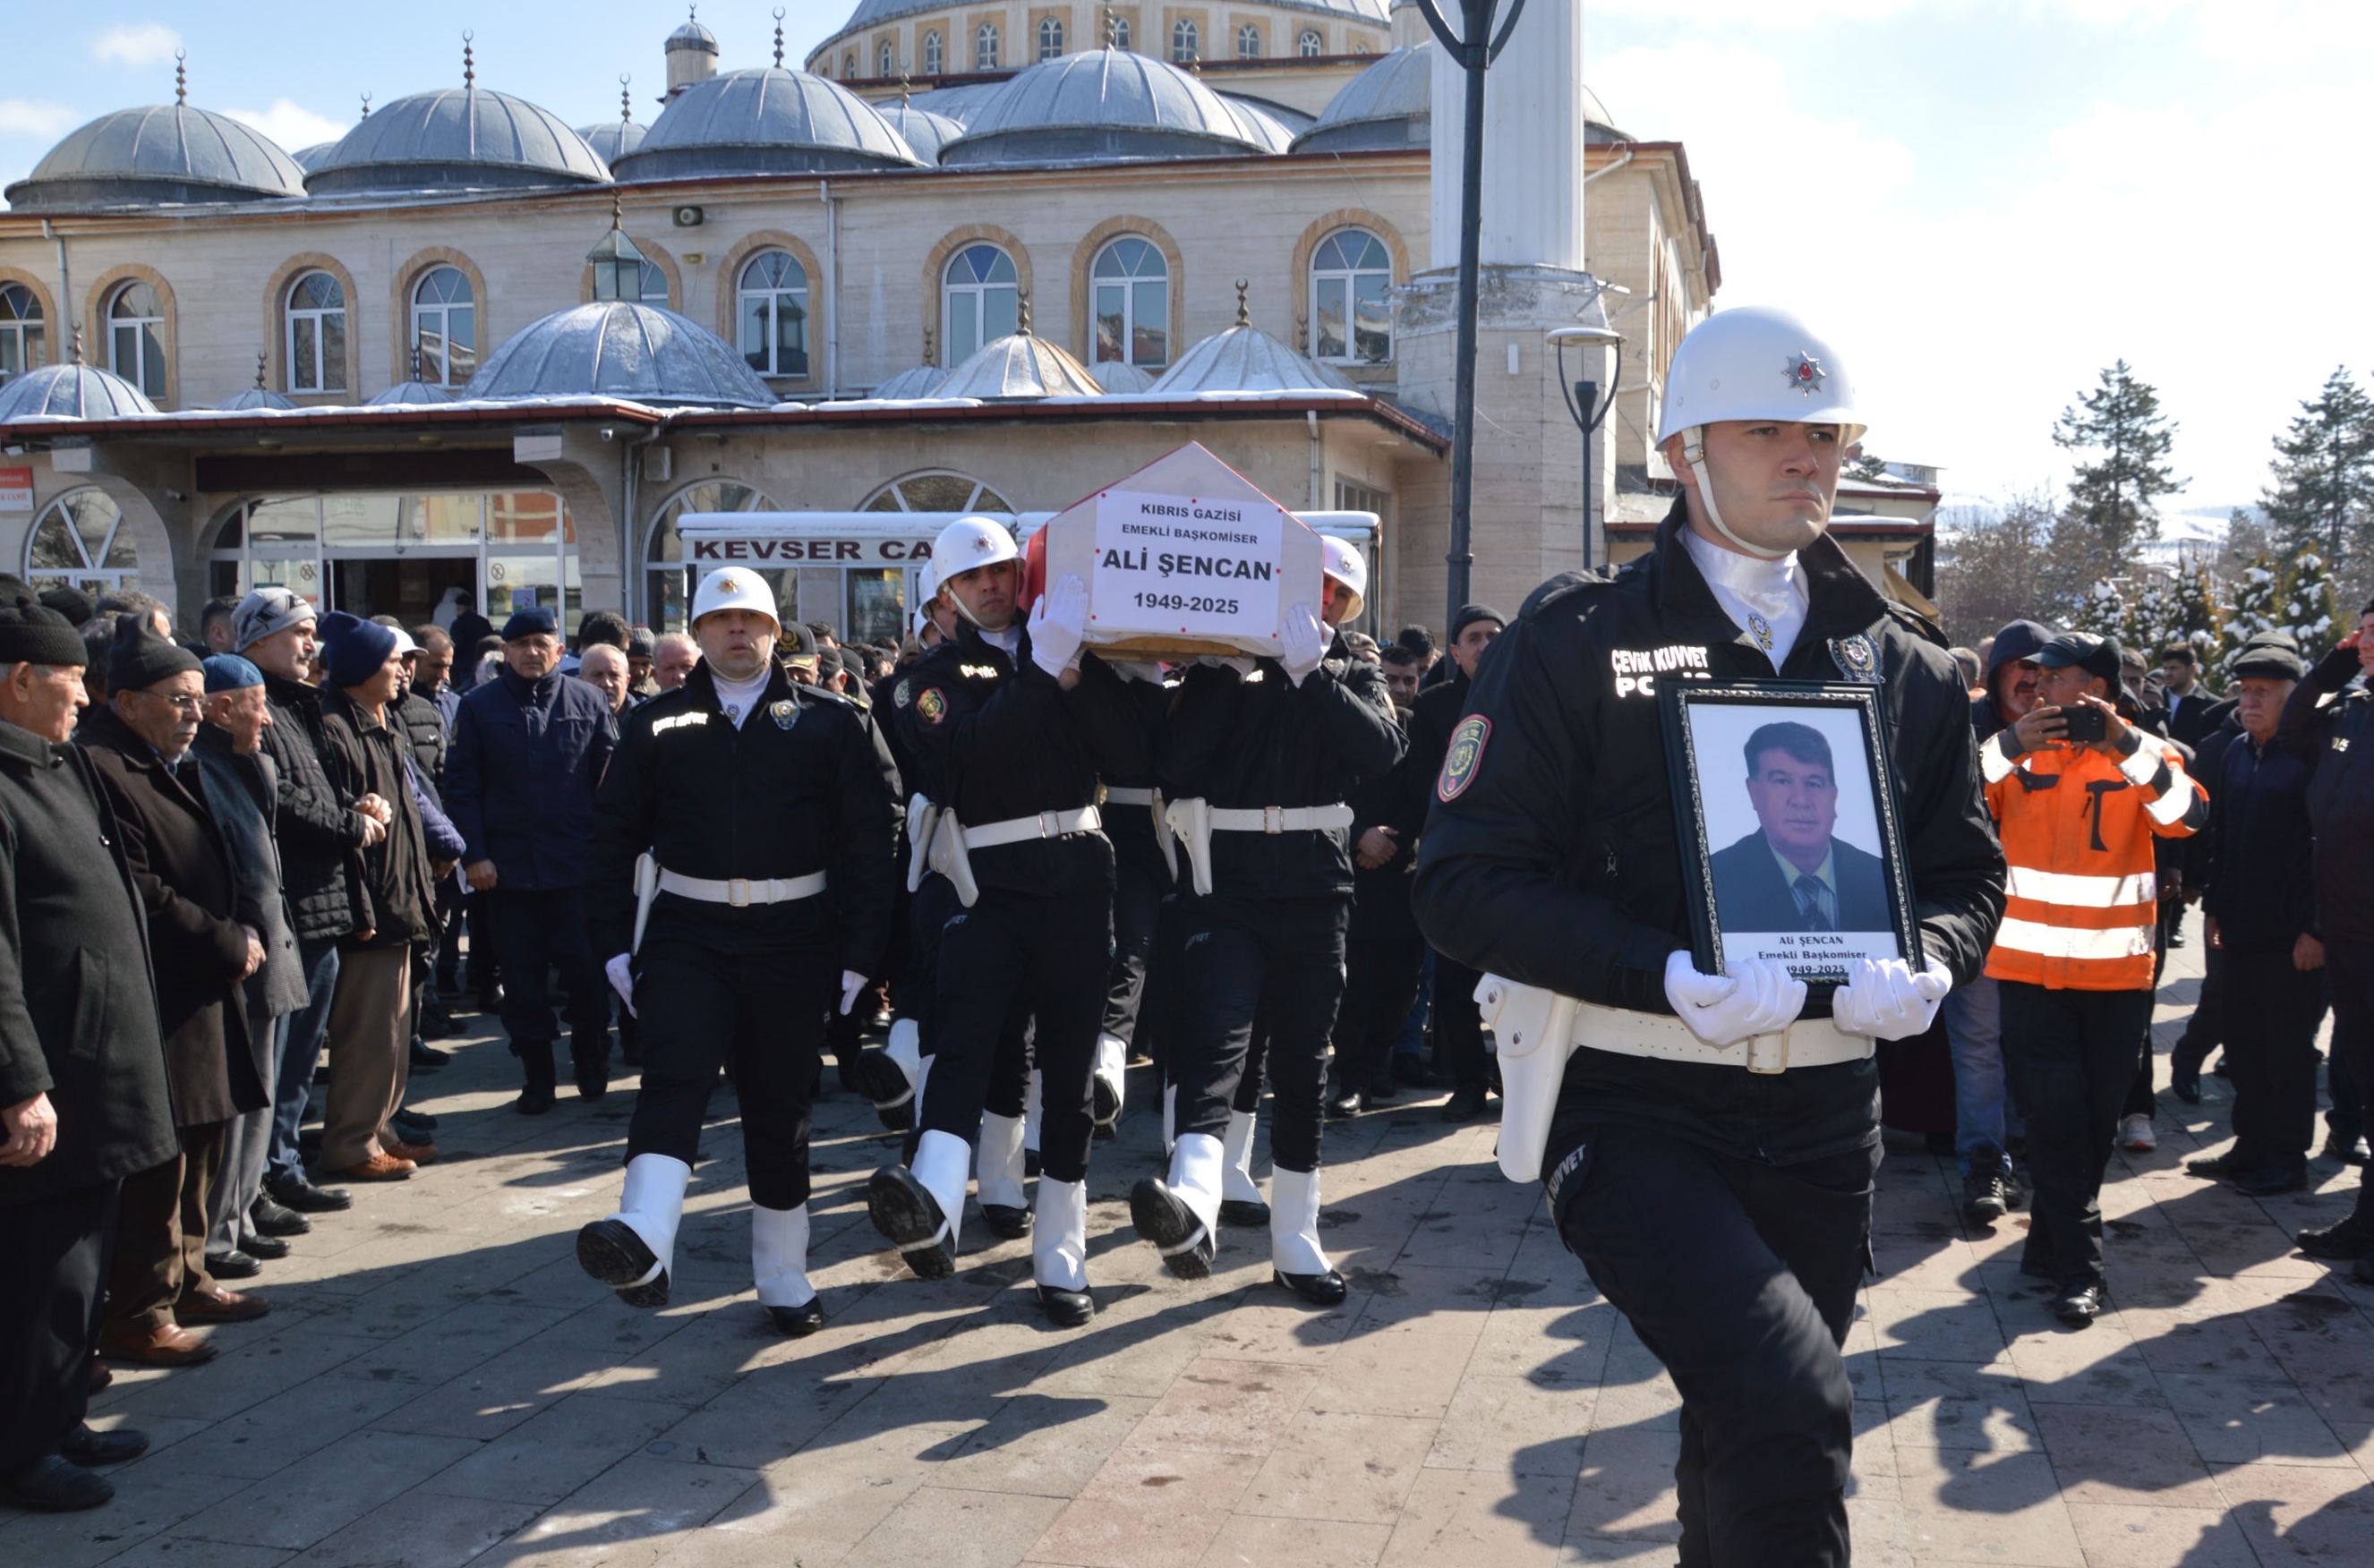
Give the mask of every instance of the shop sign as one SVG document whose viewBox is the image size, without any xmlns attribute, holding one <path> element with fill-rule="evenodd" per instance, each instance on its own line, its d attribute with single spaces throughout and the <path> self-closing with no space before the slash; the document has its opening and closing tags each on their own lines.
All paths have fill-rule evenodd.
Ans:
<svg viewBox="0 0 2374 1568">
<path fill-rule="evenodd" d="M 792 538 L 743 538 L 688 537 L 685 541 L 686 558 L 688 564 L 819 565 L 824 564 L 849 566 L 917 564 L 930 559 L 931 539 L 797 537 Z"/>
<path fill-rule="evenodd" d="M 34 504 L 33 470 L 28 467 L 0 467 L 0 512 L 30 512 Z"/>
</svg>

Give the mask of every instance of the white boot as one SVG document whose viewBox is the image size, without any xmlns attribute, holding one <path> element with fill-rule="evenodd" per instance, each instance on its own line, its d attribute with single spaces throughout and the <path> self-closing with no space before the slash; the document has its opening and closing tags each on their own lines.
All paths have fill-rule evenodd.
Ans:
<svg viewBox="0 0 2374 1568">
<path fill-rule="evenodd" d="M 1232 1110 L 1223 1141 L 1222 1195 L 1221 1216 L 1228 1223 L 1252 1226 L 1269 1223 L 1272 1211 L 1251 1171 L 1256 1119 L 1255 1114 Z"/>
<path fill-rule="evenodd" d="M 1321 1196 L 1318 1172 L 1296 1172 L 1275 1166 L 1272 1179 L 1274 1201 L 1270 1223 L 1273 1266 L 1278 1281 L 1314 1305 L 1332 1305 L 1345 1299 L 1346 1284 L 1332 1267 L 1317 1235 Z"/>
<path fill-rule="evenodd" d="M 1162 1135 L 1164 1152 L 1167 1159 L 1176 1148 L 1175 1121 L 1177 1089 L 1176 1083 L 1166 1083 L 1163 1092 Z"/>
<path fill-rule="evenodd" d="M 876 1171 L 868 1187 L 868 1211 L 877 1230 L 897 1246 L 912 1270 L 921 1278 L 940 1279 L 952 1275 L 973 1151 L 964 1140 L 934 1129 L 921 1133 L 911 1166 L 889 1165 Z"/>
<path fill-rule="evenodd" d="M 1009 1240 L 1028 1233 L 1030 1203 L 1025 1190 L 1024 1120 L 984 1112 L 981 1117 L 975 1164 L 978 1197 L 985 1223 L 999 1235 Z"/>
<path fill-rule="evenodd" d="M 1033 1276 L 1043 1308 L 1062 1326 L 1075 1327 L 1087 1322 L 1094 1309 L 1086 1270 L 1087 1200 L 1084 1183 L 1058 1181 L 1042 1174 L 1038 1185 L 1036 1225 L 1032 1244 Z"/>
<path fill-rule="evenodd" d="M 1151 1176 L 1138 1183 L 1131 1195 L 1133 1221 L 1140 1235 L 1158 1248 L 1172 1274 L 1188 1279 L 1206 1278 L 1216 1247 L 1223 1157 L 1221 1141 L 1209 1134 L 1181 1133 L 1171 1158 L 1168 1182 Z"/>
<path fill-rule="evenodd" d="M 691 1167 L 682 1160 L 654 1153 L 634 1156 L 626 1168 L 620 1210 L 579 1232 L 579 1259 L 592 1276 L 617 1290 L 629 1305 L 658 1306 L 667 1303 L 674 1242 L 679 1226 Z M 615 1228 L 622 1226 L 632 1237 L 619 1235 Z"/>
<path fill-rule="evenodd" d="M 822 1327 L 823 1316 L 818 1294 L 805 1276 L 805 1256 L 811 1232 L 806 1204 L 789 1210 L 770 1209 L 752 1203 L 752 1262 L 758 1299 L 778 1328 L 793 1337 L 804 1337 Z"/>
<path fill-rule="evenodd" d="M 1105 1032 L 1099 1036 L 1093 1076 L 1092 1117 L 1099 1136 L 1111 1138 L 1124 1106 L 1127 1043 L 1117 1036 Z"/>
<path fill-rule="evenodd" d="M 1041 1130 L 1043 1117 L 1042 1075 L 1035 1066 L 1028 1074 L 1020 1148 L 1031 1154 L 1037 1154 L 1041 1147 Z"/>
<path fill-rule="evenodd" d="M 923 1068 L 920 1047 L 920 1026 L 914 1019 L 899 1018 L 892 1024 L 884 1052 L 907 1079 L 911 1097 L 920 1094 Z"/>
</svg>

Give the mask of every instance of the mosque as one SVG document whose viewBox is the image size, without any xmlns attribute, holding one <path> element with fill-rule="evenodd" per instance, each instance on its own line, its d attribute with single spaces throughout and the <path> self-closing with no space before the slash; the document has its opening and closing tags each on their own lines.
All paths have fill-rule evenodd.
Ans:
<svg viewBox="0 0 2374 1568">
<path fill-rule="evenodd" d="M 466 45 L 453 84 L 373 104 L 338 142 L 290 151 L 196 103 L 180 73 L 170 103 L 117 111 L 73 132 L 7 191 L 0 220 L 0 564 L 38 582 L 140 586 L 190 614 L 207 598 L 280 581 L 330 607 L 418 619 L 464 595 L 497 614 L 531 603 L 680 626 L 689 572 L 731 557 L 767 573 L 789 618 L 829 621 L 853 638 L 896 633 L 940 522 L 963 510 L 1001 514 L 1023 528 L 1191 440 L 1371 554 L 1373 623 L 1441 622 L 1446 588 L 1459 158 L 1463 82 L 1405 0 L 1284 0 L 1164 6 L 866 1 L 797 68 L 746 40 L 736 69 L 698 19 L 668 34 L 656 114 L 581 127 L 486 85 Z M 1721 286 L 1719 253 L 1682 145 L 1628 135 L 1582 84 L 1582 0 L 1530 0 L 1487 98 L 1474 542 L 1476 596 L 1511 605 L 1545 575 L 1638 550 L 1672 483 L 1651 444 L 1666 361 Z M 1848 487 L 1849 548 L 1872 577 L 1917 603 L 1926 580 L 1933 484 L 1882 479 Z M 1589 450 L 1569 407 L 1576 380 L 1616 391 Z M 1604 326 L 1620 342 L 1558 350 L 1550 332 Z"/>
</svg>

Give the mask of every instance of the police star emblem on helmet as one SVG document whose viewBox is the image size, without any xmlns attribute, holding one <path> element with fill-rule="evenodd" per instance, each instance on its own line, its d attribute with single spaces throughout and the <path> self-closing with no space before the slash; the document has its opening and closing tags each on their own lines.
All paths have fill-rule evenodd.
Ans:
<svg viewBox="0 0 2374 1568">
<path fill-rule="evenodd" d="M 1801 351 L 1786 365 L 1784 372 L 1794 389 L 1810 397 L 1813 392 L 1822 390 L 1828 373 L 1818 362 Z"/>
</svg>

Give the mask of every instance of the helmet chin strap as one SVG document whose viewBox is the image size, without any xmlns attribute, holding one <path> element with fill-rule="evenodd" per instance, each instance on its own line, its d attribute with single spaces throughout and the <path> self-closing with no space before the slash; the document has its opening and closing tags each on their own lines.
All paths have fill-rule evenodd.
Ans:
<svg viewBox="0 0 2374 1568">
<path fill-rule="evenodd" d="M 1683 433 L 1685 461 L 1698 480 L 1697 488 L 1705 516 L 1719 534 L 1739 551 L 1757 558 L 1771 561 L 1783 559 L 1791 552 L 1771 549 L 1755 544 L 1738 535 L 1722 519 L 1716 503 L 1711 477 L 1706 460 L 1703 438 L 1703 427 L 1694 426 Z"/>
</svg>

